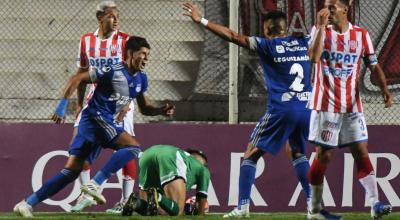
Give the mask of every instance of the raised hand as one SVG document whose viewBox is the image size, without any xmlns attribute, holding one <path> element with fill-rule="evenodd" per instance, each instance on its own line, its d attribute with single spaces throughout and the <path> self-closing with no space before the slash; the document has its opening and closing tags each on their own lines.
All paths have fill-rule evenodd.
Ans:
<svg viewBox="0 0 400 220">
<path fill-rule="evenodd" d="M 187 16 L 191 18 L 194 22 L 199 23 L 200 23 L 201 18 L 203 17 L 196 5 L 193 4 L 189 2 L 183 4 L 183 9 L 186 11 L 182 14 L 185 16 Z"/>
</svg>

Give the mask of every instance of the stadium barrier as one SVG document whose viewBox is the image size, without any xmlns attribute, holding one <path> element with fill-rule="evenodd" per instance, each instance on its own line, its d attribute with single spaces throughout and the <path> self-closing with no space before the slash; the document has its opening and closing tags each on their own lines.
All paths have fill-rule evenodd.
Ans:
<svg viewBox="0 0 400 220">
<path fill-rule="evenodd" d="M 0 143 L 2 143 L 2 156 L 0 160 L 0 172 L 2 176 L 0 183 L 0 211 L 11 211 L 14 205 L 34 190 L 38 189 L 42 183 L 63 167 L 66 160 L 68 145 L 71 139 L 72 125 L 68 124 L 60 126 L 49 124 L 0 124 Z M 154 124 L 138 124 L 135 129 L 138 138 L 144 149 L 155 144 L 169 144 L 179 146 L 183 148 L 197 148 L 204 151 L 209 156 L 209 165 L 212 176 L 209 192 L 209 203 L 211 212 L 229 211 L 237 202 L 239 169 L 241 157 L 253 125 Z M 267 155 L 258 162 L 256 174 L 257 178 L 252 193 L 252 210 L 262 212 L 281 212 L 304 211 L 306 206 L 304 197 L 296 180 L 291 163 L 283 151 L 276 157 Z M 380 199 L 393 205 L 395 211 L 400 211 L 400 149 L 396 137 L 400 132 L 400 126 L 369 126 L 369 147 L 371 160 L 376 170 Z M 362 186 L 358 183 L 354 169 L 355 164 L 348 150 L 337 150 L 326 177 L 324 200 L 325 206 L 334 211 L 369 211 Z M 54 197 L 35 207 L 35 211 L 66 211 L 73 205 L 80 192 L 78 180 L 72 185 L 68 187 Z M 104 194 L 108 200 L 107 205 L 92 207 L 88 211 L 102 211 L 110 207 L 120 198 L 121 175 L 117 174 L 105 186 Z M 113 151 L 105 149 L 99 159 L 94 163 L 92 175 L 104 164 Z M 308 152 L 309 158 L 313 149 L 310 145 Z"/>
</svg>

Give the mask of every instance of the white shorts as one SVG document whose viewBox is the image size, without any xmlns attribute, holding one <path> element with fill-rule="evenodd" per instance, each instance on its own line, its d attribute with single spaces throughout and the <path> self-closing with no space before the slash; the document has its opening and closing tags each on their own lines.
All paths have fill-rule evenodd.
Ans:
<svg viewBox="0 0 400 220">
<path fill-rule="evenodd" d="M 135 136 L 134 129 L 134 114 L 135 106 L 134 101 L 131 101 L 131 103 L 129 105 L 130 110 L 127 113 L 123 120 L 124 126 L 124 130 L 129 134 L 132 136 Z M 78 127 L 81 117 L 82 111 L 81 111 L 76 119 L 74 124 L 74 128 Z M 86 108 L 88 106 L 86 105 L 82 110 Z"/>
<path fill-rule="evenodd" d="M 317 111 L 313 110 L 311 114 L 310 121 L 309 141 L 323 147 L 333 148 L 340 147 L 344 147 L 353 143 L 368 141 L 368 134 L 364 116 L 363 113 L 341 113 L 325 112 Z"/>
</svg>

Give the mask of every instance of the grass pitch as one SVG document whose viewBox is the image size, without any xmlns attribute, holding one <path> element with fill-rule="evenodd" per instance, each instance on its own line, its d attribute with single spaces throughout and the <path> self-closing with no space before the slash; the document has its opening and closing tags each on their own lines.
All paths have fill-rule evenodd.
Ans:
<svg viewBox="0 0 400 220">
<path fill-rule="evenodd" d="M 61 220 L 85 220 L 89 219 L 96 220 L 110 220 L 117 219 L 121 220 L 136 219 L 141 219 L 164 220 L 174 218 L 174 217 L 163 216 L 149 217 L 145 217 L 136 215 L 129 217 L 122 216 L 103 213 L 99 212 L 87 213 L 82 213 L 78 214 L 74 213 L 50 213 L 38 212 L 34 214 L 34 219 Z M 249 219 L 270 220 L 307 220 L 305 213 L 252 213 L 251 218 Z M 343 219 L 346 220 L 366 220 L 371 219 L 369 213 L 342 213 Z M 179 217 L 179 219 L 222 219 L 222 213 L 212 213 L 214 214 L 209 214 L 204 217 L 189 216 Z M 12 213 L 0 213 L 0 220 L 5 219 L 21 219 L 21 217 L 16 215 Z M 400 213 L 398 212 L 383 217 L 382 219 L 387 220 L 400 220 Z"/>
</svg>

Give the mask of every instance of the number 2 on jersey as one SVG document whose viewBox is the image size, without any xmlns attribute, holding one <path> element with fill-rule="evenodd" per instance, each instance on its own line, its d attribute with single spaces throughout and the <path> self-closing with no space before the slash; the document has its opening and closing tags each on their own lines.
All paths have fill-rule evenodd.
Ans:
<svg viewBox="0 0 400 220">
<path fill-rule="evenodd" d="M 304 85 L 302 82 L 302 81 L 304 77 L 304 71 L 302 66 L 298 63 L 294 63 L 291 68 L 289 74 L 292 75 L 296 75 L 296 77 L 292 83 L 289 88 L 294 91 L 297 92 L 301 92 L 303 91 Z"/>
</svg>

